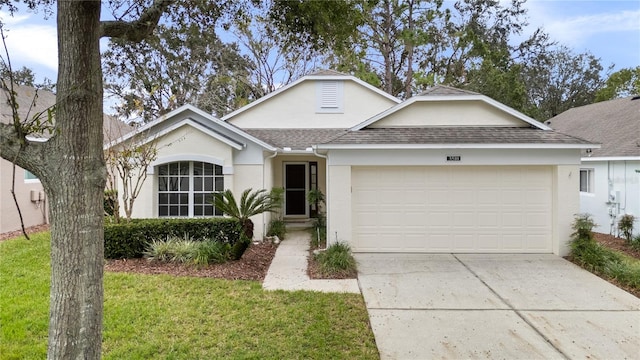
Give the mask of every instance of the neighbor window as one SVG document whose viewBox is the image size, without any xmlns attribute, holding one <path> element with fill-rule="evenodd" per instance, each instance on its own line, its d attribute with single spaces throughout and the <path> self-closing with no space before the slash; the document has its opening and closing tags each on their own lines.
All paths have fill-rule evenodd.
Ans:
<svg viewBox="0 0 640 360">
<path fill-rule="evenodd" d="M 39 178 L 28 170 L 24 170 L 24 178 L 25 182 L 39 182 Z"/>
<path fill-rule="evenodd" d="M 175 162 L 158 166 L 158 216 L 163 217 L 188 217 L 211 216 L 221 216 L 222 212 L 218 211 L 212 204 L 214 192 L 221 192 L 224 188 L 224 179 L 222 166 L 204 162 Z"/>
<path fill-rule="evenodd" d="M 316 90 L 316 113 L 343 113 L 343 81 L 331 80 L 325 80 L 323 81 L 317 81 Z"/>
<path fill-rule="evenodd" d="M 580 169 L 580 192 L 591 193 L 595 192 L 594 191 L 593 184 L 593 178 L 594 170 L 592 169 Z"/>
</svg>

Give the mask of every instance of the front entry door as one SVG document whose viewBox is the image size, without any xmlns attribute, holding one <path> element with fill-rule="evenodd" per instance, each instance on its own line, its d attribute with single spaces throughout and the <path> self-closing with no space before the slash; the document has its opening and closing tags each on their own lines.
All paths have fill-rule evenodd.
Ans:
<svg viewBox="0 0 640 360">
<path fill-rule="evenodd" d="M 285 189 L 285 216 L 308 216 L 308 208 L 306 198 L 307 189 L 306 184 L 308 183 L 307 178 L 307 163 L 285 163 L 284 185 Z"/>
</svg>

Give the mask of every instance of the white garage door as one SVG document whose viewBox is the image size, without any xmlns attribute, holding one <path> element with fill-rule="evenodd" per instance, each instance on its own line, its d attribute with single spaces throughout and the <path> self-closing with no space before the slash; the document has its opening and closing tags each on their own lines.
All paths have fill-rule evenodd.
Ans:
<svg viewBox="0 0 640 360">
<path fill-rule="evenodd" d="M 452 252 L 475 253 L 552 253 L 552 167 L 539 166 L 386 166 L 382 167 L 352 167 L 353 250 L 359 252 Z"/>
</svg>

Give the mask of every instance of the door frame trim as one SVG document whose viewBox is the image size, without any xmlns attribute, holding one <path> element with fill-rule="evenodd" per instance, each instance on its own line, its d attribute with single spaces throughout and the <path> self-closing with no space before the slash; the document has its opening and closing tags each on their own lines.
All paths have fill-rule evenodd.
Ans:
<svg viewBox="0 0 640 360">
<path fill-rule="evenodd" d="M 283 211 L 283 216 L 287 218 L 309 218 L 309 204 L 307 200 L 306 195 L 309 190 L 309 163 L 304 161 L 287 161 L 283 163 L 283 178 L 284 200 L 283 204 L 284 208 Z M 287 172 L 287 165 L 305 165 L 304 175 L 305 173 L 305 178 L 304 185 L 305 183 L 304 198 L 305 203 L 304 206 L 305 210 L 305 214 L 292 215 L 286 214 L 286 204 L 287 200 L 286 196 L 287 190 L 286 178 Z"/>
</svg>

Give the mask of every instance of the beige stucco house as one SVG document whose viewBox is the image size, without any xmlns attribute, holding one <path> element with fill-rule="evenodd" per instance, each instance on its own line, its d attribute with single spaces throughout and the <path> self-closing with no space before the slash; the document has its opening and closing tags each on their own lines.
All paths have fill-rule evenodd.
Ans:
<svg viewBox="0 0 640 360">
<path fill-rule="evenodd" d="M 394 252 L 545 253 L 566 254 L 574 214 L 578 211 L 580 150 L 597 146 L 586 141 L 552 131 L 549 127 L 483 95 L 441 86 L 402 102 L 354 77 L 330 71 L 322 71 L 303 78 L 219 119 L 192 106 L 185 105 L 111 144 L 117 146 L 123 142 L 156 142 L 158 158 L 147 170 L 149 175 L 134 209 L 134 217 L 190 217 L 219 215 L 208 201 L 211 192 L 226 189 L 239 193 L 247 188 L 262 189 L 285 188 L 284 219 L 307 219 L 315 209 L 305 200 L 308 190 L 318 188 L 325 194 L 329 242 L 345 241 L 357 252 Z M 271 215 L 265 214 L 254 218 L 256 236 L 264 235 Z"/>
<path fill-rule="evenodd" d="M 29 227 L 49 223 L 47 197 L 42 185 L 37 177 L 23 168 L 15 166 L 15 193 L 22 215 L 25 227 Z M 13 179 L 13 163 L 0 157 L 0 233 L 10 232 L 20 229 L 20 220 L 16 205 L 11 194 Z M 46 114 L 46 110 L 55 105 L 56 95 L 49 91 L 41 89 L 37 90 L 33 87 L 15 85 L 14 89 L 18 105 L 18 113 L 21 120 L 31 119 L 37 114 L 42 113 Z M 133 131 L 132 127 L 112 116 L 104 115 L 103 132 L 106 141 L 111 141 Z M 12 110 L 7 101 L 8 89 L 0 89 L 0 121 L 10 124 L 13 118 Z M 47 133 L 43 135 L 33 137 L 41 141 L 46 141 Z"/>
<path fill-rule="evenodd" d="M 48 213 L 45 193 L 40 182 L 34 175 L 20 167 L 15 166 L 15 190 L 16 198 L 23 216 L 25 227 L 40 225 L 48 222 Z M 0 233 L 20 230 L 20 220 L 16 205 L 11 194 L 12 184 L 14 184 L 14 168 L 12 163 L 0 157 Z M 44 111 L 55 104 L 55 94 L 45 90 L 37 90 L 32 87 L 15 85 L 14 89 L 18 105 L 18 114 L 20 119 L 24 120 Z M 8 102 L 9 89 L 0 88 L 0 122 L 5 123 L 11 123 L 13 119 L 12 109 Z"/>
</svg>

